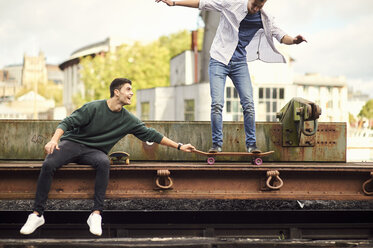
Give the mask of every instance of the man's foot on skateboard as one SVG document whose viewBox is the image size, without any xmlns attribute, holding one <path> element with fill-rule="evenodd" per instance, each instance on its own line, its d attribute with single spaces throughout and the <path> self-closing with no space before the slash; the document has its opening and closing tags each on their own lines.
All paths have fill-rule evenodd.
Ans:
<svg viewBox="0 0 373 248">
<path fill-rule="evenodd" d="M 247 149 L 248 153 L 261 153 L 261 151 L 256 145 L 256 143 L 253 144 L 248 146 Z"/>
<path fill-rule="evenodd" d="M 209 149 L 208 153 L 215 153 L 222 152 L 222 148 L 220 146 L 214 145 L 213 146 L 213 147 Z"/>
</svg>

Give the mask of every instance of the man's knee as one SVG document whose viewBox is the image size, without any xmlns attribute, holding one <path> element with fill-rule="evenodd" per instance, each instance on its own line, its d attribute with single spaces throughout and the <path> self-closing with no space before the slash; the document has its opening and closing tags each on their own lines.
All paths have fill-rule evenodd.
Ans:
<svg viewBox="0 0 373 248">
<path fill-rule="evenodd" d="M 217 103 L 212 103 L 211 106 L 211 112 L 214 113 L 221 113 L 223 109 L 223 104 Z"/>
<path fill-rule="evenodd" d="M 110 162 L 106 155 L 105 156 L 105 157 L 98 158 L 96 161 L 96 166 L 94 166 L 98 169 L 105 170 L 109 170 L 110 168 Z"/>
<path fill-rule="evenodd" d="M 254 102 L 248 101 L 243 103 L 242 104 L 242 108 L 244 113 L 253 114 L 255 113 Z"/>
<path fill-rule="evenodd" d="M 42 173 L 52 174 L 52 176 L 58 167 L 58 165 L 53 159 L 49 159 L 44 161 L 41 169 Z"/>
</svg>

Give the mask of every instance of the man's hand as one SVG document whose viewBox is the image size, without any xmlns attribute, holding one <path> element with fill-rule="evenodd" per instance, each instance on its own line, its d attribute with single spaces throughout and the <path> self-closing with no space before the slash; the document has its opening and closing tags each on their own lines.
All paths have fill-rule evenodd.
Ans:
<svg viewBox="0 0 373 248">
<path fill-rule="evenodd" d="M 300 35 L 296 36 L 293 40 L 293 44 L 299 44 L 303 42 L 307 42 L 307 41 L 303 36 Z"/>
<path fill-rule="evenodd" d="M 173 6 L 174 2 L 170 0 L 155 0 L 156 3 L 162 2 L 168 5 L 169 6 Z"/>
<path fill-rule="evenodd" d="M 287 35 L 283 35 L 285 36 L 281 39 L 281 43 L 288 45 L 299 44 L 303 42 L 303 41 L 307 42 L 305 38 L 303 36 L 299 35 L 294 38 L 294 37 Z"/>
<path fill-rule="evenodd" d="M 57 142 L 50 140 L 52 141 L 50 141 L 46 144 L 44 148 L 47 155 L 48 154 L 52 154 L 54 150 L 55 149 L 60 150 L 60 149 Z"/>
<path fill-rule="evenodd" d="M 189 144 L 185 144 L 181 146 L 180 149 L 181 150 L 185 152 L 191 152 L 195 150 L 195 147 L 193 145 Z"/>
</svg>

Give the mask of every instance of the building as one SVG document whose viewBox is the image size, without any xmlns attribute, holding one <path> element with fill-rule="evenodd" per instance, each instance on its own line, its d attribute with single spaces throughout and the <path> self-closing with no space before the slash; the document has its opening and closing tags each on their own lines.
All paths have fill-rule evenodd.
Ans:
<svg viewBox="0 0 373 248">
<path fill-rule="evenodd" d="M 29 92 L 19 97 L 15 100 L 9 102 L 5 104 L 0 105 L 0 118 L 3 119 L 53 119 L 51 118 L 40 118 L 44 113 L 55 107 L 55 102 L 51 99 L 46 99 L 33 91 L 29 91 Z"/>
<path fill-rule="evenodd" d="M 3 68 L 0 72 L 0 104 L 2 104 L 0 111 L 0 118 L 7 119 L 40 118 L 41 113 L 46 111 L 50 108 L 54 108 L 54 101 L 45 99 L 34 92 L 38 92 L 38 88 L 42 87 L 47 84 L 48 81 L 51 81 L 62 86 L 63 74 L 57 65 L 47 65 L 44 54 L 41 52 L 36 56 L 32 56 L 24 55 L 23 64 L 19 65 L 10 65 Z M 20 93 L 20 91 L 26 89 L 30 91 L 26 94 L 16 99 L 16 95 Z M 35 96 L 32 100 L 28 94 Z M 42 117 L 44 119 L 52 119 L 53 117 L 50 118 Z M 25 100 L 26 97 L 29 100 Z"/>
<path fill-rule="evenodd" d="M 49 81 L 52 81 L 57 84 L 62 84 L 63 78 L 62 72 L 57 65 L 46 64 L 46 60 L 44 55 L 41 51 L 38 56 L 29 56 L 25 54 L 23 60 L 23 64 L 15 65 L 9 65 L 4 67 L 0 72 L 0 99 L 5 99 L 14 98 L 19 91 L 24 88 L 33 89 L 40 84 L 45 84 Z"/>
<path fill-rule="evenodd" d="M 21 81 L 22 87 L 28 88 L 32 88 L 35 90 L 37 90 L 38 85 L 46 85 L 48 81 L 46 63 L 44 54 L 41 51 L 38 56 L 30 56 L 24 55 L 24 59 L 22 71 L 22 77 Z"/>
<path fill-rule="evenodd" d="M 276 115 L 286 103 L 294 97 L 301 97 L 314 102 L 322 108 L 322 114 L 319 121 L 348 122 L 347 101 L 347 85 L 344 77 L 328 77 L 317 74 L 310 74 L 294 76 L 292 65 L 292 59 L 287 55 L 288 64 L 270 64 L 259 61 L 250 62 L 248 65 L 252 80 L 254 100 L 256 108 L 256 121 L 277 121 Z M 136 111 L 138 116 L 145 120 L 172 121 L 209 121 L 211 104 L 209 82 L 192 83 L 194 65 L 192 51 L 186 51 L 171 59 L 170 87 L 160 87 L 149 89 L 137 90 L 137 96 L 138 102 Z M 243 115 L 238 94 L 228 76 L 226 83 L 225 96 L 225 105 L 223 111 L 223 121 L 243 121 Z M 282 53 L 287 54 L 283 46 Z"/>
<path fill-rule="evenodd" d="M 328 77 L 315 73 L 310 73 L 305 75 L 294 77 L 294 85 L 296 85 L 297 90 L 296 95 L 301 96 L 306 99 L 314 102 L 320 106 L 322 110 L 322 114 L 319 119 L 320 121 L 329 122 L 348 122 L 348 113 L 347 109 L 348 105 L 348 90 L 346 80 L 344 77 Z"/>
<path fill-rule="evenodd" d="M 22 76 L 23 64 L 16 64 L 14 65 L 9 65 L 4 67 L 2 71 L 3 73 L 2 81 L 7 83 L 11 83 L 17 85 L 21 85 L 22 80 Z"/>
<path fill-rule="evenodd" d="M 201 15 L 205 23 L 205 30 L 203 50 L 197 54 L 193 48 L 198 44 L 192 44 L 192 49 L 176 56 L 170 60 L 170 87 L 162 87 L 137 91 L 137 104 L 136 109 L 137 115 L 146 120 L 158 120 L 181 121 L 187 120 L 204 121 L 210 121 L 210 107 L 211 103 L 208 76 L 209 51 L 219 22 L 219 13 L 202 11 Z M 347 105 L 347 89 L 345 79 L 341 77 L 332 78 L 314 74 L 309 74 L 301 76 L 294 76 L 293 67 L 293 60 L 289 54 L 289 46 L 279 44 L 277 48 L 285 57 L 288 63 L 264 63 L 260 61 L 255 61 L 248 63 L 253 89 L 253 94 L 256 113 L 256 121 L 276 121 L 276 113 L 290 100 L 294 97 L 301 97 L 318 103 L 323 110 L 321 121 L 348 121 L 348 116 L 343 110 Z M 238 94 L 228 76 L 226 83 L 225 96 L 225 105 L 223 111 L 223 121 L 243 121 L 243 116 Z"/>
<path fill-rule="evenodd" d="M 348 113 L 352 114 L 354 118 L 358 118 L 358 114 L 359 114 L 363 107 L 370 99 L 370 98 L 369 94 L 361 92 L 361 91 L 354 92 L 352 88 L 350 89 L 348 89 L 348 104 L 347 109 Z"/>
<path fill-rule="evenodd" d="M 210 107 L 211 103 L 209 82 L 195 82 L 196 77 L 194 74 L 196 60 L 198 64 L 202 59 L 194 60 L 194 52 L 190 50 L 182 53 L 171 59 L 170 70 L 170 87 L 160 87 L 149 89 L 137 90 L 137 96 L 138 102 L 136 111 L 138 116 L 145 120 L 194 121 L 210 121 Z M 282 105 L 291 99 L 295 90 L 292 84 L 292 69 L 291 64 L 266 64 L 259 61 L 249 63 L 254 93 L 255 105 L 257 106 L 256 117 L 257 120 L 274 120 L 276 113 Z M 231 80 L 227 78 L 225 93 L 225 106 L 223 110 L 223 115 L 224 121 L 239 121 L 243 119 L 242 110 L 239 100 L 238 94 Z M 288 89 L 291 88 L 291 92 L 285 94 L 285 88 Z M 199 75 L 203 75 L 202 71 Z M 290 57 L 287 57 L 290 62 Z"/>
<path fill-rule="evenodd" d="M 5 67 L 0 71 L 0 103 L 3 102 L 7 102 L 12 100 L 20 89 L 21 89 L 22 71 L 23 65 L 9 65 Z"/>
<path fill-rule="evenodd" d="M 93 57 L 97 55 L 101 55 L 102 56 L 109 52 L 113 52 L 119 46 L 124 43 L 128 44 L 133 42 L 127 40 L 123 38 L 118 38 L 110 37 L 106 39 L 106 40 L 88 45 L 81 48 L 73 52 L 68 60 L 67 60 L 58 66 L 63 72 L 63 104 L 66 108 L 68 114 L 72 112 L 75 108 L 72 100 L 74 95 L 81 94 L 84 98 L 85 92 L 85 87 L 83 83 L 80 78 L 80 59 L 89 56 Z"/>
<path fill-rule="evenodd" d="M 51 81 L 58 85 L 63 85 L 63 81 L 64 77 L 63 73 L 60 69 L 58 65 L 47 64 L 46 66 L 47 74 L 48 81 Z"/>
</svg>

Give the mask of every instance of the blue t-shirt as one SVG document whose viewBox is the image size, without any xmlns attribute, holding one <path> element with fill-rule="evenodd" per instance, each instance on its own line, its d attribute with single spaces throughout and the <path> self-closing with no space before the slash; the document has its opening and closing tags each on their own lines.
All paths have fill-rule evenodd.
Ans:
<svg viewBox="0 0 373 248">
<path fill-rule="evenodd" d="M 239 61 L 246 60 L 246 52 L 245 48 L 250 42 L 256 33 L 259 29 L 263 28 L 263 26 L 261 17 L 261 13 L 259 10 L 257 13 L 253 14 L 247 14 L 245 18 L 241 21 L 239 28 L 239 41 L 235 51 L 231 59 L 233 61 Z"/>
</svg>

